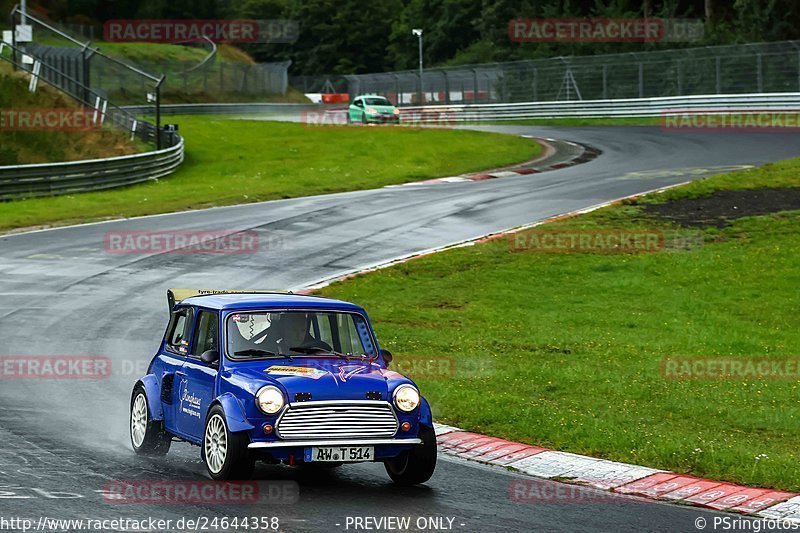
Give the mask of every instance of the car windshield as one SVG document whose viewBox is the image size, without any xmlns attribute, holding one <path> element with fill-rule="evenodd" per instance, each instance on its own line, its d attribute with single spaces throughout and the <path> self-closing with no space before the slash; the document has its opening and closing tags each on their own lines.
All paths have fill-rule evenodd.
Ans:
<svg viewBox="0 0 800 533">
<path fill-rule="evenodd" d="M 391 106 L 391 102 L 387 99 L 383 97 L 370 97 L 364 99 L 365 103 L 368 105 Z"/>
<path fill-rule="evenodd" d="M 233 359 L 244 359 L 317 355 L 364 356 L 373 357 L 375 352 L 365 319 L 360 315 L 354 313 L 321 311 L 281 311 L 277 312 L 244 312 L 231 314 L 227 319 L 226 330 L 227 355 Z"/>
</svg>

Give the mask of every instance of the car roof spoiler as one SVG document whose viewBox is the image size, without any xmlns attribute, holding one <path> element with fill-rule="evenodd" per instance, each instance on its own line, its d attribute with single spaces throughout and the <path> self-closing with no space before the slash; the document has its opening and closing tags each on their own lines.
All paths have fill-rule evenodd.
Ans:
<svg viewBox="0 0 800 533">
<path fill-rule="evenodd" d="M 167 296 L 170 313 L 176 304 L 191 297 L 225 294 L 294 294 L 290 291 L 272 290 L 228 290 L 206 289 L 178 289 L 175 288 L 167 290 Z"/>
</svg>

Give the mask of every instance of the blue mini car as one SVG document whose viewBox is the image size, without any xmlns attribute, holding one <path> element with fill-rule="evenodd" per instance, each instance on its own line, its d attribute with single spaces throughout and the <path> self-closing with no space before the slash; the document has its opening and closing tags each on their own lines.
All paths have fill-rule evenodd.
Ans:
<svg viewBox="0 0 800 533">
<path fill-rule="evenodd" d="M 145 375 L 134 386 L 131 402 L 130 431 L 134 452 L 149 455 L 165 455 L 175 439 L 199 445 L 210 476 L 216 480 L 249 479 L 256 460 L 293 465 L 307 464 L 329 466 L 368 461 L 382 461 L 393 482 L 403 485 L 425 483 L 433 474 L 438 456 L 430 406 L 410 379 L 388 369 L 392 355 L 380 349 L 365 311 L 357 305 L 328 298 L 287 293 L 173 289 L 167 292 L 171 315 L 161 347 Z"/>
</svg>

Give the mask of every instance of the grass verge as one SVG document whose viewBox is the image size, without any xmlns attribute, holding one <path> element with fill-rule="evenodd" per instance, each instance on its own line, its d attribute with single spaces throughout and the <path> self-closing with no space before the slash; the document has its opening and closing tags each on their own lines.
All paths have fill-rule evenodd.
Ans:
<svg viewBox="0 0 800 533">
<path fill-rule="evenodd" d="M 275 93 L 260 94 L 256 95 L 241 92 L 231 91 L 206 92 L 202 90 L 184 90 L 167 86 L 162 94 L 162 102 L 168 104 L 205 103 L 209 102 L 220 103 L 250 103 L 254 102 L 265 103 L 296 103 L 307 104 L 311 102 L 301 91 L 289 86 L 285 94 Z"/>
<path fill-rule="evenodd" d="M 14 131 L 4 126 L 0 131 L 0 165 L 17 165 L 79 160 L 110 157 L 133 154 L 146 149 L 144 143 L 132 142 L 128 135 L 107 127 L 83 131 L 55 131 L 51 129 L 42 129 L 30 131 Z M 0 108 L 10 111 L 16 111 L 52 109 L 80 109 L 73 100 L 56 91 L 44 83 L 40 84 L 36 93 L 28 92 L 28 78 L 20 72 L 13 72 L 8 63 L 0 62 Z"/>
<path fill-rule="evenodd" d="M 130 62 L 154 74 L 166 74 L 166 80 L 161 89 L 161 101 L 165 104 L 215 102 L 268 102 L 305 103 L 309 102 L 303 93 L 291 87 L 283 94 L 255 90 L 261 75 L 256 70 L 245 74 L 245 70 L 257 63 L 246 52 L 230 44 L 217 44 L 217 56 L 202 68 L 197 69 L 198 65 L 206 59 L 210 51 L 208 45 L 189 46 L 158 43 L 110 42 L 96 42 L 97 46 L 106 53 L 126 62 Z M 141 104 L 141 94 L 130 90 L 130 86 L 137 87 L 140 80 L 136 78 L 109 91 L 109 99 L 117 104 L 124 103 Z M 249 75 L 252 79 L 249 86 L 245 82 Z"/>
<path fill-rule="evenodd" d="M 186 141 L 186 161 L 175 174 L 159 181 L 103 192 L 0 203 L 0 230 L 43 225 L 74 223 L 103 219 L 133 216 L 371 188 L 498 167 L 531 159 L 539 153 L 540 145 L 532 140 L 514 136 L 459 130 L 418 129 L 398 127 L 314 127 L 297 124 L 250 120 L 227 120 L 223 117 L 170 117 L 170 122 L 177 122 Z"/>
<path fill-rule="evenodd" d="M 160 62 L 166 64 L 173 62 L 199 63 L 205 59 L 209 53 L 208 45 L 196 46 L 188 46 L 160 43 L 132 42 L 115 42 L 97 41 L 92 44 L 101 49 L 104 53 L 128 62 L 141 63 Z M 241 51 L 239 55 L 234 55 L 230 52 L 237 49 L 229 45 L 219 45 L 218 52 L 220 60 L 225 61 L 252 64 L 253 60 Z"/>
<path fill-rule="evenodd" d="M 700 231 L 702 247 L 656 253 L 511 253 L 506 238 L 454 249 L 332 285 L 320 291 L 326 295 L 355 301 L 368 308 L 385 347 L 394 352 L 397 366 L 402 369 L 404 360 L 434 360 L 434 365 L 406 364 L 431 402 L 437 421 L 488 434 L 567 451 L 750 485 L 800 491 L 797 432 L 800 415 L 800 381 L 793 379 L 672 380 L 662 376 L 661 365 L 664 357 L 800 357 L 797 287 L 800 282 L 800 210 L 731 220 L 722 228 L 677 229 L 671 221 L 648 214 L 647 205 L 700 197 L 719 190 L 770 187 L 800 187 L 800 158 L 743 172 L 712 177 L 687 186 L 544 226 L 547 232 L 650 229 L 668 232 Z M 455 374 L 437 372 L 452 357 Z"/>
</svg>

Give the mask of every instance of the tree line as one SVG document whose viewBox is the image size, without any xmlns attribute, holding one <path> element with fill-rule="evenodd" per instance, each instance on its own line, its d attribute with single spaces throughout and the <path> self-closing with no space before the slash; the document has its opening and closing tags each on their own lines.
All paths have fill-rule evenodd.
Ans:
<svg viewBox="0 0 800 533">
<path fill-rule="evenodd" d="M 434 0 L 241 0 L 234 2 L 227 0 L 41 0 L 29 4 L 54 20 L 73 23 L 100 24 L 111 19 L 203 19 L 226 18 L 255 19 L 286 19 L 296 21 L 300 27 L 299 39 L 294 44 L 250 44 L 241 46 L 259 61 L 293 60 L 292 74 L 342 74 L 390 71 L 416 68 L 418 61 L 417 37 L 412 35 L 412 28 L 424 29 L 424 63 L 435 66 L 518 60 L 545 57 L 654 50 L 679 46 L 695 46 L 797 39 L 800 22 L 800 2 L 795 0 Z M 704 25 L 704 36 L 699 43 L 544 43 L 514 42 L 509 38 L 508 25 L 512 19 L 543 18 L 585 18 L 637 18 L 646 17 L 699 19 Z"/>
</svg>

